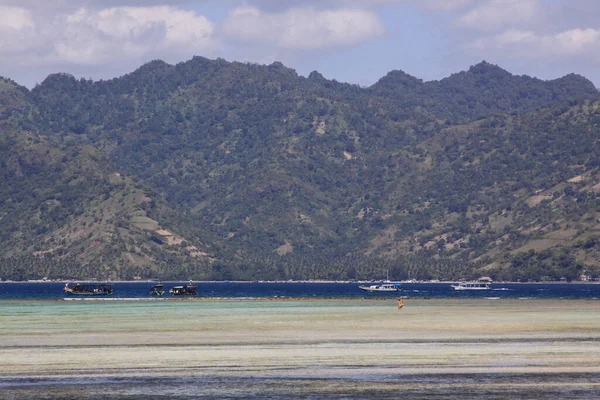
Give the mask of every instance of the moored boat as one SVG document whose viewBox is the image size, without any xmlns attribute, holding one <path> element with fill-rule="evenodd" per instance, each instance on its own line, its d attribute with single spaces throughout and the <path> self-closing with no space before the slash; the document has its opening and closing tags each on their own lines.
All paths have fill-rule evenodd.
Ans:
<svg viewBox="0 0 600 400">
<path fill-rule="evenodd" d="M 197 295 L 197 287 L 194 285 L 185 285 L 181 286 L 177 286 L 173 287 L 169 290 L 169 293 L 173 296 L 193 296 Z"/>
<path fill-rule="evenodd" d="M 401 284 L 397 283 L 384 283 L 380 284 L 376 284 L 368 286 L 359 286 L 360 289 L 364 291 L 373 292 L 392 292 L 401 291 L 403 290 Z"/>
<path fill-rule="evenodd" d="M 84 283 L 74 282 L 72 283 L 66 283 L 63 290 L 66 294 L 70 295 L 85 296 L 105 296 L 112 295 L 113 291 L 112 284 L 106 283 L 86 282 Z"/>
<path fill-rule="evenodd" d="M 153 286 L 152 286 L 150 290 L 150 295 L 155 296 L 164 296 L 165 292 L 164 285 L 162 284 L 157 284 Z"/>
<path fill-rule="evenodd" d="M 483 282 L 477 281 L 475 282 L 460 282 L 456 284 L 451 285 L 451 287 L 455 290 L 461 291 L 462 290 L 466 291 L 467 290 L 490 290 L 491 288 L 490 284 L 487 282 Z"/>
</svg>

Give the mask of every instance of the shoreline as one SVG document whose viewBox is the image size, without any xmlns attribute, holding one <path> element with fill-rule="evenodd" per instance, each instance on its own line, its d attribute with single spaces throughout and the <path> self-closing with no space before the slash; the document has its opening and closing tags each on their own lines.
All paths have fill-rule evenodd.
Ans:
<svg viewBox="0 0 600 400">
<path fill-rule="evenodd" d="M 193 284 L 214 283 L 233 283 L 256 284 L 273 283 L 282 284 L 286 283 L 295 284 L 301 283 L 320 284 L 356 284 L 379 283 L 385 282 L 384 280 L 352 280 L 348 281 L 344 280 L 271 280 L 224 280 L 220 281 L 214 280 L 116 280 L 70 279 L 59 279 L 55 280 L 26 280 L 22 281 L 6 280 L 0 280 L 0 284 L 5 283 L 59 283 L 82 282 L 113 283 L 158 283 L 177 284 L 189 282 Z M 589 284 L 593 285 L 600 284 L 600 281 L 547 281 L 525 282 L 503 281 L 492 281 L 491 284 L 530 285 L 541 284 L 545 285 L 562 284 Z M 389 283 L 410 284 L 450 284 L 467 281 L 463 280 L 441 281 L 430 281 L 399 280 L 386 282 Z"/>
<path fill-rule="evenodd" d="M 505 303 L 509 302 L 518 303 L 546 303 L 550 301 L 565 302 L 578 302 L 593 303 L 600 302 L 600 297 L 583 298 L 579 297 L 555 297 L 551 298 L 521 297 L 481 297 L 477 298 L 469 297 L 462 298 L 452 297 L 412 297 L 408 296 L 352 297 L 344 296 L 340 297 L 326 296 L 297 297 L 285 296 L 257 297 L 206 297 L 198 296 L 185 298 L 175 297 L 85 297 L 27 298 L 0 298 L 0 303 L 33 302 L 49 302 L 115 303 L 147 303 L 158 302 L 169 303 L 173 302 L 194 303 L 207 303 L 211 302 L 218 303 L 271 303 L 280 302 L 284 303 L 299 302 L 305 303 L 332 302 L 348 303 L 355 302 L 389 302 L 395 305 L 399 298 L 405 300 L 404 307 L 416 303 L 432 304 L 453 301 L 466 304 L 474 300 L 492 303 Z"/>
</svg>

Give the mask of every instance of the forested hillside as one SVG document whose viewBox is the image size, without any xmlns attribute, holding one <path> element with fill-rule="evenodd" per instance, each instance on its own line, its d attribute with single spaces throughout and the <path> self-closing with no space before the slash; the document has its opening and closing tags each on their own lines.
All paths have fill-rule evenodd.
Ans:
<svg viewBox="0 0 600 400">
<path fill-rule="evenodd" d="M 63 74 L 52 75 L 30 91 L 9 80 L 0 78 L 0 222 L 0 279 L 21 279 L 46 277 L 244 279 L 381 279 L 387 269 L 393 279 L 456 279 L 482 275 L 509 280 L 569 280 L 598 275 L 600 263 L 598 242 L 600 97 L 594 85 L 583 77 L 570 75 L 550 82 L 513 74 L 484 62 L 440 81 L 426 82 L 394 70 L 368 89 L 326 79 L 316 71 L 305 78 L 279 63 L 263 66 L 197 58 L 173 66 L 156 60 L 123 77 L 97 83 Z"/>
</svg>

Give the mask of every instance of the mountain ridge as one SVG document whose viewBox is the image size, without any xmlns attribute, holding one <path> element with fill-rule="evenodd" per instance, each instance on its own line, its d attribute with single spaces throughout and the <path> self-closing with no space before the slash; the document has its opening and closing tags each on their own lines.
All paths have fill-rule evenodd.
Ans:
<svg viewBox="0 0 600 400">
<path fill-rule="evenodd" d="M 9 85 L 0 109 L 8 104 L 22 104 L 1 116 L 0 150 L 6 155 L 0 170 L 7 184 L 0 194 L 4 202 L 0 212 L 3 223 L 1 251 L 6 262 L 0 265 L 0 277 L 22 272 L 19 256 L 52 259 L 87 266 L 70 273 L 112 277 L 194 277 L 206 279 L 367 278 L 383 267 L 400 277 L 451 279 L 480 271 L 515 280 L 573 278 L 600 265 L 595 244 L 587 241 L 595 235 L 596 188 L 591 184 L 597 176 L 598 91 L 586 80 L 572 74 L 552 82 L 517 76 L 485 62 L 437 82 L 424 82 L 402 72 L 389 72 L 390 82 L 367 88 L 326 79 L 316 71 L 305 78 L 280 63 L 260 65 L 196 58 L 173 66 L 157 59 L 120 78 L 94 82 L 62 74 L 52 75 L 30 92 Z M 562 259 L 565 268 L 526 276 L 522 265 L 552 263 Z M 536 254 L 514 266 L 528 245 Z M 39 187 L 34 195 L 27 187 Z"/>
</svg>

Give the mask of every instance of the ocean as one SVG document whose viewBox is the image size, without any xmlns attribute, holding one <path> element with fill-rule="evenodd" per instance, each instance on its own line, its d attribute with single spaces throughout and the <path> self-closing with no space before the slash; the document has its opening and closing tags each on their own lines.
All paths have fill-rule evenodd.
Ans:
<svg viewBox="0 0 600 400">
<path fill-rule="evenodd" d="M 490 291 L 456 292 L 446 283 L 405 283 L 403 292 L 369 293 L 360 290 L 357 283 L 194 282 L 198 287 L 197 301 L 149 301 L 150 282 L 115 282 L 112 301 L 63 301 L 63 283 L 0 283 L 0 399 L 113 399 L 408 399 L 538 399 L 543 398 L 600 399 L 600 284 L 493 284 Z M 404 308 L 397 309 L 396 297 L 405 297 Z M 163 282 L 166 288 L 189 282 Z"/>
<path fill-rule="evenodd" d="M 369 293 L 358 289 L 359 283 L 277 282 L 194 282 L 198 292 L 197 298 L 205 298 L 209 299 L 224 298 L 272 299 L 277 298 L 344 298 L 348 299 L 405 297 L 412 298 L 509 298 L 554 299 L 558 298 L 571 299 L 591 299 L 600 298 L 600 284 L 586 283 L 492 283 L 490 291 L 455 291 L 449 283 L 402 283 L 403 290 L 398 292 L 379 292 Z M 62 290 L 65 284 L 57 282 L 0 282 L 0 299 L 27 299 L 52 300 L 64 298 L 65 294 Z M 157 282 L 113 282 L 114 293 L 112 298 L 140 299 L 149 297 L 150 288 Z M 168 289 L 174 286 L 187 284 L 190 282 L 162 282 L 167 292 L 165 298 L 169 298 Z"/>
</svg>

